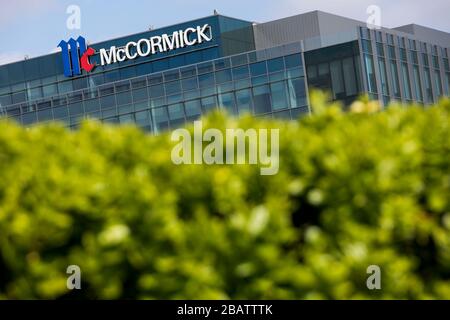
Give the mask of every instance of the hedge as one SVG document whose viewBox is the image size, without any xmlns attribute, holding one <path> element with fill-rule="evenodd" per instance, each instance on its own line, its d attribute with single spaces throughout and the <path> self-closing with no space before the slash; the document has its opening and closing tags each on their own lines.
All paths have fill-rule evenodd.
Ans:
<svg viewBox="0 0 450 320">
<path fill-rule="evenodd" d="M 273 176 L 261 176 L 259 165 L 174 165 L 170 158 L 173 145 L 169 133 L 151 136 L 132 126 L 111 126 L 92 121 L 85 122 L 80 129 L 71 131 L 56 123 L 25 128 L 6 120 L 0 121 L 0 298 L 5 299 L 414 299 L 450 299 L 450 100 L 443 100 L 437 105 L 428 107 L 391 105 L 380 113 L 375 102 L 357 101 L 347 113 L 337 104 L 328 105 L 317 93 L 313 99 L 314 113 L 293 122 L 245 116 L 238 119 L 216 112 L 203 119 L 203 126 L 211 128 L 278 128 L 280 132 L 280 172 Z M 81 268 L 82 290 L 67 290 L 68 265 L 77 265 Z M 369 290 L 366 285 L 370 264 L 381 267 L 381 290 Z"/>
</svg>

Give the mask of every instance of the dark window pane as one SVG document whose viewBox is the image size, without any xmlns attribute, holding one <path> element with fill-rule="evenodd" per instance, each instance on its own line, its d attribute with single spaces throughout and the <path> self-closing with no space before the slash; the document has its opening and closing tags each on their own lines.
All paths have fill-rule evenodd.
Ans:
<svg viewBox="0 0 450 320">
<path fill-rule="evenodd" d="M 286 109 L 289 107 L 287 97 L 287 90 L 285 81 L 274 83 L 270 85 L 272 97 L 272 101 L 273 109 L 275 110 Z"/>
<path fill-rule="evenodd" d="M 110 96 L 105 96 L 100 98 L 101 105 L 102 109 L 108 108 L 115 107 L 115 95 L 108 95 Z"/>
<path fill-rule="evenodd" d="M 229 114 L 236 114 L 235 103 L 234 98 L 234 94 L 232 93 L 227 93 L 223 94 L 219 94 L 218 98 L 219 102 L 219 106 L 226 109 Z"/>
<path fill-rule="evenodd" d="M 82 114 L 83 112 L 83 106 L 81 102 L 76 102 L 78 103 L 73 103 L 68 105 L 69 109 L 70 116 L 71 115 L 75 115 Z"/>
<path fill-rule="evenodd" d="M 271 105 L 269 87 L 266 85 L 265 85 L 253 88 L 253 97 L 255 112 L 257 114 L 270 112 L 271 110 Z"/>
<path fill-rule="evenodd" d="M 139 89 L 134 89 L 133 92 L 133 101 L 135 102 L 145 100 L 147 99 L 147 89 L 145 88 L 141 88 Z"/>
<path fill-rule="evenodd" d="M 236 92 L 236 101 L 239 114 L 241 114 L 247 112 L 252 112 L 252 98 L 250 89 L 245 89 Z"/>
<path fill-rule="evenodd" d="M 118 105 L 125 105 L 131 103 L 131 93 L 128 91 L 124 92 L 123 92 L 116 94 L 117 104 Z"/>
<path fill-rule="evenodd" d="M 252 77 L 253 77 L 266 74 L 267 72 L 266 66 L 266 62 L 264 60 L 263 62 L 255 63 L 250 65 L 250 70 Z"/>
<path fill-rule="evenodd" d="M 191 77 L 193 78 L 183 79 L 182 82 L 182 87 L 184 91 L 186 91 L 193 90 L 198 88 L 197 79 L 197 77 Z"/>
<path fill-rule="evenodd" d="M 302 65 L 302 61 L 301 54 L 293 54 L 295 55 L 286 56 L 285 59 L 286 69 L 297 67 Z"/>
<path fill-rule="evenodd" d="M 166 95 L 170 95 L 177 94 L 181 92 L 181 86 L 180 81 L 173 81 L 165 84 L 166 94 Z"/>
<path fill-rule="evenodd" d="M 268 72 L 270 73 L 283 70 L 284 68 L 284 60 L 281 56 L 280 58 L 272 59 L 267 61 L 268 67 Z"/>
<path fill-rule="evenodd" d="M 249 77 L 249 73 L 248 66 L 247 65 L 240 67 L 236 67 L 232 69 L 233 77 L 234 80 L 237 80 L 247 78 Z"/>
<path fill-rule="evenodd" d="M 202 107 L 205 113 L 211 110 L 213 110 L 217 108 L 217 104 L 215 96 L 210 97 L 201 99 Z"/>
<path fill-rule="evenodd" d="M 207 73 L 213 71 L 213 66 L 212 62 L 208 62 L 200 64 L 197 67 L 198 71 L 198 75 L 199 74 Z"/>
<path fill-rule="evenodd" d="M 201 116 L 201 109 L 200 100 L 193 100 L 185 103 L 185 109 L 188 120 L 197 119 L 200 114 Z"/>
<path fill-rule="evenodd" d="M 53 108 L 53 113 L 55 117 L 55 119 L 59 119 L 66 118 L 69 114 L 69 113 L 66 106 L 61 106 L 63 107 L 59 107 Z"/>
<path fill-rule="evenodd" d="M 207 73 L 209 74 L 204 74 L 199 76 L 199 84 L 200 88 L 205 88 L 211 86 L 212 86 L 215 84 L 214 81 L 214 74 L 212 73 Z"/>
<path fill-rule="evenodd" d="M 88 100 L 84 101 L 84 105 L 86 113 L 87 112 L 91 112 L 98 111 L 99 109 L 99 100 L 97 99 L 90 99 L 92 100 Z"/>
<path fill-rule="evenodd" d="M 291 108 L 296 106 L 300 107 L 306 105 L 306 91 L 304 78 L 300 78 L 296 79 L 288 80 L 289 95 Z"/>
<path fill-rule="evenodd" d="M 219 84 L 220 84 L 231 81 L 232 80 L 231 71 L 230 69 L 225 69 L 227 70 L 224 70 L 216 72 L 216 83 Z"/>
<path fill-rule="evenodd" d="M 157 85 L 149 87 L 149 97 L 153 98 L 160 97 L 164 95 L 164 89 L 163 85 Z"/>
</svg>

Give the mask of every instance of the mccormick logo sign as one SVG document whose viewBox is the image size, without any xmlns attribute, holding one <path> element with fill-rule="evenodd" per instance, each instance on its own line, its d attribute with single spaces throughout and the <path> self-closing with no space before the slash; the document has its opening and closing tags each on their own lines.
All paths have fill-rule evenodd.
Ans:
<svg viewBox="0 0 450 320">
<path fill-rule="evenodd" d="M 167 52 L 181 48 L 188 47 L 207 42 L 212 41 L 211 27 L 207 24 L 202 26 L 192 27 L 182 30 L 176 31 L 171 34 L 165 34 L 148 38 L 143 38 L 136 42 L 132 41 L 121 47 L 112 46 L 108 49 L 103 48 L 99 50 L 100 62 L 102 66 L 134 59 L 138 57 L 145 57 L 159 53 Z M 80 36 L 75 41 L 72 37 L 69 41 L 61 41 L 58 46 L 61 50 L 65 76 L 70 77 L 81 74 L 81 69 L 90 72 L 94 68 L 96 64 L 90 62 L 89 58 L 95 55 L 96 51 L 92 47 L 87 48 L 85 38 Z"/>
</svg>

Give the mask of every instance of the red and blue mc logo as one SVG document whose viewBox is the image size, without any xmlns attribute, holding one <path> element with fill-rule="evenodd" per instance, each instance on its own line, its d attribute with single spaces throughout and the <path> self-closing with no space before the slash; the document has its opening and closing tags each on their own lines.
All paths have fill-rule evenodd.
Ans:
<svg viewBox="0 0 450 320">
<path fill-rule="evenodd" d="M 92 48 L 87 48 L 85 38 L 79 36 L 76 41 L 72 38 L 68 41 L 61 41 L 58 46 L 62 50 L 62 55 L 64 71 L 64 75 L 67 77 L 71 77 L 75 75 L 81 75 L 81 69 L 90 72 L 95 66 L 95 64 L 89 62 L 89 57 L 95 55 L 95 50 Z"/>
</svg>

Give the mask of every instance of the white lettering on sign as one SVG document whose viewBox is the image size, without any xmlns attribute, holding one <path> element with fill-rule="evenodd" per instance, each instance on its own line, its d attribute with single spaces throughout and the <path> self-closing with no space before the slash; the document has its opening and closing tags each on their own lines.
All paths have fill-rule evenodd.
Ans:
<svg viewBox="0 0 450 320">
<path fill-rule="evenodd" d="M 118 62 L 122 62 L 126 60 L 132 60 L 138 57 L 145 57 L 151 54 L 161 53 L 170 51 L 211 41 L 212 40 L 211 27 L 206 23 L 204 26 L 191 27 L 184 30 L 175 31 L 172 35 L 165 34 L 158 36 L 154 36 L 148 39 L 141 39 L 136 42 L 131 41 L 123 47 L 112 46 L 109 50 L 105 49 L 99 49 L 101 65 L 107 65 Z"/>
</svg>

